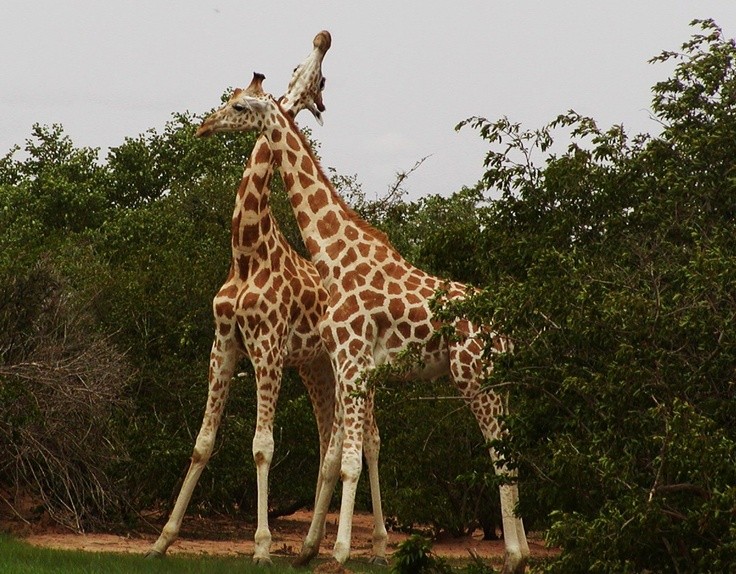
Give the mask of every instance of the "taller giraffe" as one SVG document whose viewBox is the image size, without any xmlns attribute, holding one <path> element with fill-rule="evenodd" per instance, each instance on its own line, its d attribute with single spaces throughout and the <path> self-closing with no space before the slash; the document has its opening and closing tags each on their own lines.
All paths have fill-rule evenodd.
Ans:
<svg viewBox="0 0 736 574">
<path fill-rule="evenodd" d="M 316 491 L 318 495 L 322 481 L 321 465 L 327 449 L 333 422 L 335 383 L 330 362 L 317 328 L 326 304 L 327 294 L 313 265 L 299 256 L 280 232 L 268 206 L 269 187 L 273 170 L 272 152 L 266 138 L 259 138 L 247 163 L 236 199 L 232 222 L 232 257 L 228 278 L 212 301 L 216 326 L 210 362 L 208 399 L 202 425 L 193 451 L 190 466 L 169 520 L 148 555 L 160 557 L 175 540 L 194 488 L 212 452 L 234 369 L 241 358 L 247 356 L 252 362 L 256 378 L 258 408 L 253 454 L 257 469 L 258 501 L 258 525 L 255 535 L 254 563 L 270 564 L 271 535 L 268 525 L 268 475 L 274 448 L 272 429 L 283 369 L 290 366 L 297 367 L 311 400 L 320 436 L 320 469 Z M 323 78 L 320 65 L 331 44 L 330 34 L 323 30 L 314 39 L 312 52 L 294 71 L 287 90 L 281 100 L 284 110 L 292 117 L 304 108 L 310 110 L 321 124 Z M 386 532 L 381 511 L 377 469 L 378 449 L 366 453 L 369 466 L 375 469 L 371 489 L 375 503 L 373 560 L 385 563 Z M 378 434 L 373 424 L 368 435 Z"/>
<path fill-rule="evenodd" d="M 240 94 L 206 119 L 196 133 L 202 137 L 218 131 L 255 130 L 268 140 L 283 177 L 294 213 L 306 246 L 329 294 L 327 306 L 321 325 L 322 338 L 329 352 L 338 382 L 335 428 L 323 466 L 323 484 L 313 519 L 299 561 L 306 562 L 317 553 L 322 535 L 320 530 L 338 474 L 343 478 L 343 488 L 338 534 L 333 553 L 339 563 L 348 560 L 350 549 L 352 515 L 367 421 L 373 421 L 373 390 L 367 383 L 366 374 L 376 367 L 394 360 L 401 351 L 411 346 L 420 353 L 422 366 L 410 375 L 429 378 L 448 374 L 470 407 L 487 442 L 499 438 L 502 432 L 498 419 L 505 407 L 501 397 L 483 386 L 483 376 L 492 366 L 483 360 L 483 345 L 477 336 L 481 329 L 464 320 L 455 321 L 454 327 L 460 336 L 451 340 L 433 337 L 438 325 L 432 321 L 429 301 L 440 288 L 449 299 L 463 298 L 467 286 L 454 282 L 447 282 L 423 272 L 403 259 L 383 234 L 362 220 L 338 195 L 325 175 L 309 146 L 289 116 L 272 96 L 262 92 L 259 85 Z M 524 573 L 529 551 L 521 519 L 514 514 L 519 490 L 514 482 L 500 486 L 500 494 L 506 555 L 503 573 Z M 500 352 L 507 348 L 507 340 L 496 335 L 494 347 Z M 498 473 L 509 476 L 508 468 L 496 466 Z M 497 460 L 497 453 L 491 448 L 492 459 Z"/>
</svg>

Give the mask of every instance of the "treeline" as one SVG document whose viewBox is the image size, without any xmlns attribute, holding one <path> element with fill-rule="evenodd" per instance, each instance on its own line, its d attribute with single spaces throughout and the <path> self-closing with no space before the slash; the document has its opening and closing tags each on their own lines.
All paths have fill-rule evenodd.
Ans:
<svg viewBox="0 0 736 574">
<path fill-rule="evenodd" d="M 354 177 L 335 176 L 336 185 L 367 219 L 384 230 L 400 253 L 425 270 L 476 285 L 478 291 L 461 306 L 436 309 L 438 319 L 460 314 L 491 324 L 514 339 L 515 353 L 498 357 L 489 383 L 510 394 L 509 435 L 497 446 L 520 470 L 522 516 L 564 552 L 546 567 L 551 572 L 722 572 L 736 561 L 736 234 L 736 47 L 711 21 L 703 21 L 682 49 L 653 59 L 676 63 L 671 77 L 653 87 L 652 113 L 662 130 L 655 136 L 628 136 L 621 125 L 605 129 L 571 111 L 536 131 L 503 119 L 472 118 L 462 123 L 488 141 L 485 176 L 475 188 L 409 202 L 398 189 L 385 201 L 366 201 Z M 152 131 L 124 142 L 99 162 L 97 150 L 75 147 L 59 126 L 35 126 L 22 160 L 13 151 L 0 161 L 0 481 L 6 501 L 22 491 L 42 498 L 42 511 L 83 528 L 136 521 L 141 509 L 167 509 L 187 465 L 204 406 L 207 364 L 212 332 L 211 300 L 227 271 L 232 200 L 254 138 L 242 135 L 195 140 L 193 116 L 176 114 L 161 134 Z M 441 382 L 379 387 L 376 410 L 382 435 L 381 473 L 386 512 L 400 526 L 422 525 L 459 534 L 480 525 L 495 535 L 496 483 L 480 433 L 450 389 Z M 197 488 L 190 511 L 254 514 L 255 476 L 250 449 L 255 413 L 252 374 L 244 363 L 230 399 L 215 453 Z M 297 377 L 289 372 L 277 412 L 271 498 L 275 514 L 311 503 L 319 449 L 310 406 Z M 284 193 L 271 196 L 282 230 L 296 246 L 301 243 Z M 568 147 L 552 154 L 555 139 Z"/>
<path fill-rule="evenodd" d="M 192 115 L 176 114 L 161 133 L 150 131 L 111 149 L 102 162 L 96 149 L 76 148 L 61 126 L 35 126 L 23 150 L 12 150 L 0 163 L 0 290 L 0 435 L 0 480 L 6 500 L 21 505 L 29 491 L 43 500 L 36 510 L 82 530 L 138 521 L 140 510 L 157 509 L 166 515 L 185 472 L 204 409 L 213 324 L 211 300 L 226 276 L 230 255 L 230 229 L 234 197 L 255 137 L 239 134 L 202 140 L 193 136 L 199 121 Z M 495 495 L 480 479 L 472 489 L 457 474 L 491 472 L 483 440 L 457 401 L 434 403 L 441 422 L 428 426 L 423 410 L 428 404 L 404 396 L 396 412 L 379 415 L 385 434 L 398 440 L 386 440 L 383 457 L 387 483 L 404 485 L 385 494 L 388 509 L 406 527 L 417 521 L 458 534 L 475 527 L 479 515 L 494 517 Z M 252 368 L 244 361 L 229 400 L 216 452 L 196 490 L 190 512 L 220 512 L 255 517 L 256 479 L 251 449 L 256 410 Z M 320 451 L 310 403 L 296 374 L 289 371 L 279 402 L 275 431 L 276 451 L 269 495 L 276 515 L 312 504 Z M 402 190 L 396 188 L 391 202 L 365 202 L 355 176 L 334 176 L 338 186 L 380 224 L 380 214 L 412 208 L 416 223 L 405 243 L 417 245 L 432 221 L 421 222 L 423 210 L 401 202 Z M 398 439 L 404 431 L 418 444 L 459 428 L 465 428 L 463 441 L 437 449 L 433 444 L 413 469 L 403 466 L 406 445 Z M 272 205 L 283 233 L 306 255 L 279 178 Z M 429 508 L 413 508 L 416 495 L 426 501 L 428 491 L 442 500 L 443 513 L 428 513 Z M 410 391 L 424 398 L 449 394 L 442 381 Z M 456 468 L 439 463 L 453 453 Z M 367 508 L 371 501 L 366 491 L 361 502 Z"/>
</svg>

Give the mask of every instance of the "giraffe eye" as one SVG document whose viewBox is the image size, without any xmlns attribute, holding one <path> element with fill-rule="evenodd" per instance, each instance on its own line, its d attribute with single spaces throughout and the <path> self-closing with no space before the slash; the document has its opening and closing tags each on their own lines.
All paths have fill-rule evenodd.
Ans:
<svg viewBox="0 0 736 574">
<path fill-rule="evenodd" d="M 239 112 L 242 112 L 246 110 L 247 108 L 247 106 L 241 103 L 236 103 L 232 104 L 232 106 L 233 109 Z"/>
</svg>

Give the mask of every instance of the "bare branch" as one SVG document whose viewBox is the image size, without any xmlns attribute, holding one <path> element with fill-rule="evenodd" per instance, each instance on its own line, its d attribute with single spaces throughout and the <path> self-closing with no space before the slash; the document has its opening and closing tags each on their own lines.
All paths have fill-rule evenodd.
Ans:
<svg viewBox="0 0 736 574">
<path fill-rule="evenodd" d="M 389 188 L 387 194 L 376 202 L 382 209 L 394 203 L 404 195 L 405 191 L 401 186 L 410 176 L 413 173 L 432 155 L 430 154 L 416 161 L 414 165 L 409 170 L 395 173 L 395 182 Z"/>
</svg>

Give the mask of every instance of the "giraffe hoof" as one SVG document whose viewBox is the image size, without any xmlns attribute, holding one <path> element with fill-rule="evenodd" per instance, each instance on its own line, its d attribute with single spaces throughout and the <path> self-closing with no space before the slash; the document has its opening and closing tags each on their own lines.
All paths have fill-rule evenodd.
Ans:
<svg viewBox="0 0 736 574">
<path fill-rule="evenodd" d="M 254 565 L 261 567 L 268 567 L 272 566 L 272 561 L 269 556 L 262 557 L 264 556 L 259 557 L 253 556 L 252 560 Z"/>
<path fill-rule="evenodd" d="M 312 558 L 307 556 L 307 557 L 301 555 L 294 559 L 291 566 L 296 567 L 303 567 L 308 565 Z"/>
<path fill-rule="evenodd" d="M 155 559 L 160 559 L 164 558 L 165 554 L 162 552 L 155 550 L 151 549 L 146 553 L 145 558 L 150 560 Z"/>
<path fill-rule="evenodd" d="M 291 564 L 295 567 L 302 567 L 308 565 L 309 563 L 315 555 L 315 553 L 308 551 L 303 550 Z"/>
<path fill-rule="evenodd" d="M 382 556 L 374 555 L 369 559 L 369 563 L 378 566 L 388 566 L 388 561 L 386 557 Z"/>
</svg>

